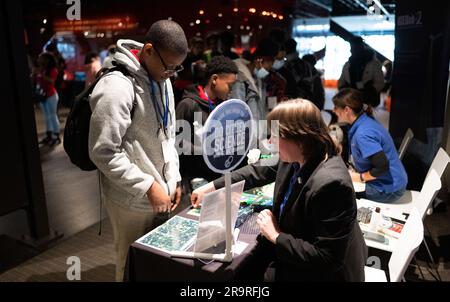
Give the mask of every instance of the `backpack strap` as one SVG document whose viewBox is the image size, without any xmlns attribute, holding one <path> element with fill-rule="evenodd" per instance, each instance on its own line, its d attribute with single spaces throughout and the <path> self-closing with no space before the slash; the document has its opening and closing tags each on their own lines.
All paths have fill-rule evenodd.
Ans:
<svg viewBox="0 0 450 302">
<path fill-rule="evenodd" d="M 91 94 L 95 86 L 102 77 L 109 73 L 116 71 L 118 71 L 131 80 L 133 88 L 134 93 L 134 97 L 131 112 L 130 110 L 131 119 L 133 119 L 135 110 L 137 103 L 136 95 L 137 95 L 135 84 L 135 79 L 124 65 L 120 64 L 115 61 L 112 61 L 112 63 L 113 67 L 109 68 L 103 67 L 105 68 L 100 69 L 96 76 L 95 80 L 87 89 Z"/>
</svg>

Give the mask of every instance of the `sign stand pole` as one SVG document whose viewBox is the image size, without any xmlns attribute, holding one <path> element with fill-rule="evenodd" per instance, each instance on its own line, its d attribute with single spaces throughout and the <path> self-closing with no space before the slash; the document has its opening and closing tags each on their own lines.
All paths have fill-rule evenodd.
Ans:
<svg viewBox="0 0 450 302">
<path fill-rule="evenodd" d="M 226 203 L 226 220 L 225 224 L 226 236 L 226 244 L 224 261 L 231 261 L 232 259 L 232 237 L 231 214 L 231 173 L 226 171 L 225 176 L 225 181 Z"/>
<path fill-rule="evenodd" d="M 177 251 L 171 253 L 171 257 L 190 258 L 199 258 L 224 262 L 231 262 L 233 257 L 232 251 L 233 239 L 231 220 L 231 173 L 226 171 L 225 175 L 225 197 L 226 205 L 225 216 L 226 220 L 225 225 L 225 253 L 220 254 L 216 254 L 195 252 Z"/>
<path fill-rule="evenodd" d="M 232 250 L 233 242 L 233 227 L 232 223 L 231 176 L 230 171 L 237 167 L 241 163 L 249 149 L 251 144 L 252 133 L 252 122 L 246 131 L 245 124 L 254 120 L 250 109 L 246 103 L 241 100 L 235 99 L 230 99 L 218 105 L 210 115 L 205 124 L 203 131 L 203 157 L 209 168 L 216 173 L 224 173 L 225 183 L 225 252 L 220 254 L 216 254 L 197 252 L 177 251 L 171 252 L 171 257 L 210 259 L 225 262 L 231 262 L 233 258 Z M 239 135 L 245 135 L 244 144 L 238 147 L 244 148 L 245 152 L 241 155 L 233 157 L 226 153 L 225 150 L 218 156 L 208 151 L 211 146 L 204 142 L 208 142 L 208 136 L 218 137 L 224 141 L 232 136 L 235 148 L 238 149 L 235 130 L 240 131 Z M 240 121 L 239 127 L 232 123 L 232 132 L 228 134 L 228 121 Z M 220 123 L 223 128 L 219 131 L 215 123 Z M 223 143 L 218 145 L 223 147 Z M 243 133 L 241 129 L 245 129 Z M 231 162 L 227 161 L 231 158 Z"/>
</svg>

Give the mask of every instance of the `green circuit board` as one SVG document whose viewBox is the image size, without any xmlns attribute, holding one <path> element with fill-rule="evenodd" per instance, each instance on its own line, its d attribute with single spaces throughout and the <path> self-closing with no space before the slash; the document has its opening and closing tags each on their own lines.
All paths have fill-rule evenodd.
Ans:
<svg viewBox="0 0 450 302">
<path fill-rule="evenodd" d="M 198 221 L 177 216 L 175 216 L 168 221 L 137 240 L 138 243 L 169 253 L 175 251 L 186 251 L 193 243 L 196 237 L 198 225 Z"/>
</svg>

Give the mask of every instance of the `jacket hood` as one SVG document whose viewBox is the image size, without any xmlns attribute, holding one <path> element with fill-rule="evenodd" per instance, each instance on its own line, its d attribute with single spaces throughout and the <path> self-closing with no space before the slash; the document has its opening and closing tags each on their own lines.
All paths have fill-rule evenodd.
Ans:
<svg viewBox="0 0 450 302">
<path fill-rule="evenodd" d="M 113 57 L 112 61 L 116 61 L 117 63 L 122 65 L 126 67 L 134 77 L 143 79 L 149 82 L 149 75 L 139 61 L 139 58 L 131 50 L 139 51 L 143 48 L 143 44 L 132 40 L 118 40 L 117 45 L 117 50 Z M 108 62 L 108 66 L 104 67 L 112 67 L 112 63 Z"/>
<path fill-rule="evenodd" d="M 208 97 L 206 96 L 204 92 L 204 88 L 200 85 L 191 85 L 186 88 L 183 94 L 182 100 L 183 99 L 191 99 L 196 103 L 204 110 L 208 111 L 210 110 L 209 105 Z M 217 99 L 212 101 L 214 105 L 217 105 L 221 102 Z"/>
</svg>

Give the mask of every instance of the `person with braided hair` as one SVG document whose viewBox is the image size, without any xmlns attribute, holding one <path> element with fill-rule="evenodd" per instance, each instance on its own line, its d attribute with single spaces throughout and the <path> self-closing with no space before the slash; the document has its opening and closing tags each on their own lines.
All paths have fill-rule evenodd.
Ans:
<svg viewBox="0 0 450 302">
<path fill-rule="evenodd" d="M 246 280 L 285 281 L 364 281 L 364 268 L 367 257 L 367 248 L 357 220 L 357 209 L 355 195 L 351 179 L 323 120 L 320 111 L 312 102 L 302 99 L 295 99 L 278 104 L 268 115 L 269 122 L 278 122 L 280 132 L 271 134 L 271 143 L 279 145 L 279 164 L 268 166 L 262 163 L 249 165 L 231 173 L 232 184 L 245 179 L 245 190 L 275 182 L 273 210 L 263 210 L 256 220 L 262 234 L 258 236 L 256 246 L 250 253 L 242 278 Z M 190 202 L 196 207 L 200 204 L 205 193 L 224 187 L 224 178 L 220 178 L 193 191 Z"/>
</svg>

